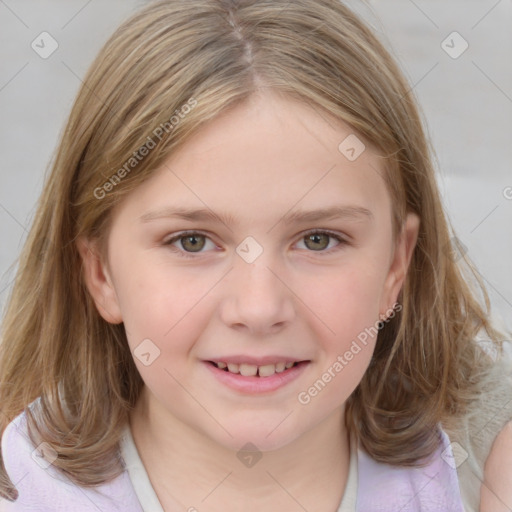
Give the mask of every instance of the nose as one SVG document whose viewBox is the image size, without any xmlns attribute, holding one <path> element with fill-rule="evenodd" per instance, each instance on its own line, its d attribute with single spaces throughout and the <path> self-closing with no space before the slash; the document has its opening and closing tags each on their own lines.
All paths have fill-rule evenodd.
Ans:
<svg viewBox="0 0 512 512">
<path fill-rule="evenodd" d="M 225 284 L 225 293 L 220 308 L 220 315 L 222 320 L 228 327 L 254 335 L 262 335 L 274 334 L 282 329 L 292 321 L 295 315 L 294 296 L 284 270 L 276 264 L 276 259 L 271 257 L 264 251 L 254 263 L 248 263 L 241 258 L 235 260 L 234 267 L 227 277 Z"/>
</svg>

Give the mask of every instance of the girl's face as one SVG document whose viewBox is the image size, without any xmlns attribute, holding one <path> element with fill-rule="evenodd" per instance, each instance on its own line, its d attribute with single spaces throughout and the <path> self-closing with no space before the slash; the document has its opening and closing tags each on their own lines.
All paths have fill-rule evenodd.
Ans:
<svg viewBox="0 0 512 512">
<path fill-rule="evenodd" d="M 262 451 L 283 447 L 329 418 L 340 418 L 344 403 L 362 378 L 372 356 L 379 319 L 389 315 L 401 287 L 417 234 L 418 219 L 410 214 L 396 246 L 392 238 L 392 206 L 383 177 L 383 160 L 367 145 L 365 150 L 348 125 L 329 123 L 305 104 L 267 94 L 216 118 L 193 137 L 114 211 L 108 242 L 108 263 L 102 266 L 84 247 L 95 248 L 85 240 L 80 247 L 86 264 L 88 286 L 103 317 L 110 322 L 123 322 L 135 363 L 145 383 L 153 409 L 231 449 L 238 450 L 249 441 Z M 243 373 L 259 372 L 257 376 L 237 376 L 215 367 L 212 362 L 242 364 Z M 298 365 L 282 371 L 285 362 L 302 362 Z"/>
</svg>

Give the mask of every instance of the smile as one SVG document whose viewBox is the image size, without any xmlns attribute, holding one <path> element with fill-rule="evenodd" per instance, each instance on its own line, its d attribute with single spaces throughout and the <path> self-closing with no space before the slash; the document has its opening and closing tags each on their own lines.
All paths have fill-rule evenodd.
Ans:
<svg viewBox="0 0 512 512">
<path fill-rule="evenodd" d="M 281 362 L 274 364 L 267 364 L 259 366 L 251 364 L 245 363 L 240 364 L 220 362 L 211 362 L 220 369 L 235 374 L 239 374 L 246 377 L 252 377 L 256 376 L 263 377 L 269 377 L 277 373 L 281 373 L 297 364 L 296 362 Z"/>
<path fill-rule="evenodd" d="M 257 365 L 242 363 L 223 362 L 221 361 L 217 362 L 211 361 L 204 361 L 205 366 L 217 381 L 235 391 L 245 394 L 256 394 L 273 392 L 289 384 L 300 376 L 312 361 L 280 362 L 274 364 L 268 363 L 261 365 Z"/>
</svg>

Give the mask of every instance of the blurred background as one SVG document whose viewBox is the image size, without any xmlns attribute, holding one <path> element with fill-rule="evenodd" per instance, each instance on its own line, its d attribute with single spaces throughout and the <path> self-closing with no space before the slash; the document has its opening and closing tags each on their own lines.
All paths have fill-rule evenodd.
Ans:
<svg viewBox="0 0 512 512">
<path fill-rule="evenodd" d="M 512 330 L 512 30 L 512 0 L 356 0 L 346 2 L 364 17 L 399 61 L 422 108 L 426 126 L 437 155 L 438 180 L 448 215 L 463 249 L 476 265 L 489 291 L 493 309 L 508 329 Z M 146 1 L 137 0 L 0 0 L 0 241 L 0 310 L 4 307 L 14 278 L 16 261 L 34 215 L 35 206 L 61 131 L 86 71 L 101 46 L 120 23 Z"/>
</svg>

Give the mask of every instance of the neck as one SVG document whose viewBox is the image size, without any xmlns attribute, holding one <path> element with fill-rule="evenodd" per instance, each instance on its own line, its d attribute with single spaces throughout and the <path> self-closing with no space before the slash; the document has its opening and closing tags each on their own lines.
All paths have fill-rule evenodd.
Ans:
<svg viewBox="0 0 512 512">
<path fill-rule="evenodd" d="M 348 434 L 344 423 L 343 408 L 338 409 L 312 429 L 283 447 L 262 453 L 257 463 L 244 465 L 237 457 L 237 452 L 220 445 L 208 437 L 180 421 L 170 414 L 157 409 L 148 398 L 147 388 L 145 387 L 130 417 L 131 432 L 138 451 L 156 493 L 165 510 L 183 509 L 194 510 L 192 506 L 204 511 L 230 510 L 225 507 L 232 503 L 234 509 L 238 509 L 237 504 L 244 503 L 244 511 L 260 510 L 264 507 L 272 509 L 301 509 L 331 512 L 337 509 L 342 498 L 348 474 L 350 451 Z"/>
</svg>

